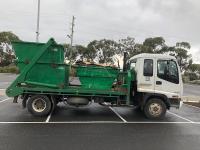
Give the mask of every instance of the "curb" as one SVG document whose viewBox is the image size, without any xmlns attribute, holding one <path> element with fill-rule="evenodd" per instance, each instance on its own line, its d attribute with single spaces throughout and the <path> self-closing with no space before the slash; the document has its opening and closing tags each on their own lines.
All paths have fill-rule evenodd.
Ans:
<svg viewBox="0 0 200 150">
<path fill-rule="evenodd" d="M 200 103 L 200 96 L 184 96 L 182 97 L 183 101 L 184 102 L 189 102 Z"/>
</svg>

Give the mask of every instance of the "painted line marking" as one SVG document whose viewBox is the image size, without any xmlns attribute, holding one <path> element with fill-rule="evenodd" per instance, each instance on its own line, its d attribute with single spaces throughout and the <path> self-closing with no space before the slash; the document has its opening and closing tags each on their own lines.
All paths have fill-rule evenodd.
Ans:
<svg viewBox="0 0 200 150">
<path fill-rule="evenodd" d="M 115 109 L 110 106 L 108 107 L 121 119 L 124 123 L 128 123 L 127 122 Z"/>
<path fill-rule="evenodd" d="M 2 84 L 10 84 L 12 82 L 0 82 Z"/>
<path fill-rule="evenodd" d="M 5 99 L 0 101 L 0 103 L 1 103 L 10 99 L 12 98 L 7 98 Z"/>
<path fill-rule="evenodd" d="M 198 109 L 200 109 L 199 107 L 187 104 L 183 103 L 184 105 Z"/>
<path fill-rule="evenodd" d="M 72 122 L 68 121 L 70 122 L 0 122 L 0 124 L 195 124 L 200 125 L 200 122 L 134 122 L 136 121 L 129 122 L 113 121 L 82 121 L 84 122 L 78 121 L 70 121 Z"/>
<path fill-rule="evenodd" d="M 52 111 L 48 116 L 45 122 L 46 123 L 48 123 L 51 117 L 52 113 Z"/>
<path fill-rule="evenodd" d="M 191 123 L 195 123 L 194 122 L 186 118 L 176 114 L 169 111 L 167 112 L 177 117 L 187 121 Z"/>
<path fill-rule="evenodd" d="M 45 122 L 46 123 L 48 123 L 51 117 L 51 113 L 50 113 L 47 118 Z"/>
</svg>

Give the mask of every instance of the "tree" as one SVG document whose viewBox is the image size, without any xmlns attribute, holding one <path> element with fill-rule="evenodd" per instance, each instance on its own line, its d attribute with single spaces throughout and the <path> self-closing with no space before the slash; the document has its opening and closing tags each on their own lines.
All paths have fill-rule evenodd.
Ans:
<svg viewBox="0 0 200 150">
<path fill-rule="evenodd" d="M 87 49 L 87 48 L 81 45 L 76 45 L 71 48 L 69 44 L 63 44 L 65 51 L 65 58 L 66 58 L 72 62 L 72 63 L 76 61 L 78 58 L 79 56 L 82 61 L 83 61 L 83 55 L 85 56 L 88 50 Z M 69 56 L 70 58 L 70 50 L 72 50 L 72 54 L 70 59 Z"/>
<path fill-rule="evenodd" d="M 95 58 L 97 59 L 99 63 L 114 64 L 113 56 L 118 53 L 118 51 L 117 47 L 118 43 L 112 40 L 103 39 L 98 41 L 97 40 L 90 42 L 87 47 L 89 51 L 90 57 L 90 58 L 95 59 Z"/>
<path fill-rule="evenodd" d="M 90 62 L 94 62 L 94 61 L 97 56 L 97 50 L 95 46 L 98 42 L 99 41 L 95 40 L 93 41 L 88 44 L 86 49 L 84 49 L 86 50 L 82 52 L 82 58 L 86 59 L 86 61 Z"/>
<path fill-rule="evenodd" d="M 0 66 L 4 66 L 8 65 L 13 62 L 14 56 L 13 50 L 12 49 L 11 42 L 16 41 L 21 41 L 18 36 L 14 34 L 11 32 L 0 32 Z"/>
<path fill-rule="evenodd" d="M 162 53 L 164 47 L 165 49 L 166 47 L 165 41 L 163 37 L 155 37 L 153 38 L 149 38 L 145 39 L 145 42 L 144 40 L 142 50 L 147 53 Z"/>
<path fill-rule="evenodd" d="M 119 44 L 117 45 L 118 49 L 118 55 L 119 53 L 122 57 L 123 55 L 124 52 L 128 52 L 130 57 L 131 56 L 132 56 L 136 54 L 135 47 L 136 43 L 135 42 L 135 38 L 131 37 L 126 37 L 128 38 L 122 39 L 119 40 Z"/>
<path fill-rule="evenodd" d="M 200 64 L 191 64 L 188 66 L 188 70 L 186 71 L 190 72 L 193 72 L 200 75 Z"/>
<path fill-rule="evenodd" d="M 127 37 L 129 38 L 121 40 L 120 41 L 120 47 L 121 45 L 120 49 L 122 47 L 122 49 L 127 49 L 127 50 L 129 53 L 130 57 L 131 57 L 137 54 L 144 53 L 164 53 L 168 51 L 169 50 L 166 44 L 165 45 L 165 41 L 163 37 L 146 38 L 142 44 L 138 43 L 136 43 L 134 42 L 134 38 Z M 123 46 L 121 46 L 122 44 Z"/>
<path fill-rule="evenodd" d="M 13 41 L 16 42 L 14 41 L 18 42 L 16 41 L 21 41 L 18 36 L 13 33 L 9 31 L 7 32 L 0 32 L 0 43 L 9 43 Z"/>
<path fill-rule="evenodd" d="M 179 59 L 180 63 L 181 72 L 182 71 L 187 70 L 188 66 L 192 63 L 191 57 L 192 56 L 188 54 L 188 49 L 189 51 L 191 47 L 189 43 L 187 42 L 177 42 L 175 47 L 174 49 L 174 53 L 176 58 Z"/>
<path fill-rule="evenodd" d="M 65 50 L 65 58 L 71 61 L 72 62 L 76 61 L 77 55 L 78 57 L 78 52 L 75 47 L 75 46 L 72 47 L 68 44 L 63 44 L 63 46 Z M 72 51 L 71 58 L 70 57 L 70 51 Z"/>
</svg>

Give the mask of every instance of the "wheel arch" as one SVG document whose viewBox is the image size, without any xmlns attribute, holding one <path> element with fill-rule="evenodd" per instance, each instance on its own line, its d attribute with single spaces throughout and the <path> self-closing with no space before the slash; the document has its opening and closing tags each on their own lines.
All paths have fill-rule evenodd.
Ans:
<svg viewBox="0 0 200 150">
<path fill-rule="evenodd" d="M 170 107 L 170 103 L 169 100 L 166 95 L 154 93 L 150 94 L 151 93 L 146 93 L 145 95 L 144 93 L 143 100 L 143 104 L 145 105 L 150 99 L 154 98 L 161 99 L 166 105 L 167 109 L 171 108 Z"/>
<path fill-rule="evenodd" d="M 36 95 L 43 95 L 48 97 L 51 102 L 53 107 L 51 108 L 55 108 L 56 102 L 54 101 L 56 101 L 54 97 L 54 95 L 42 94 L 35 94 L 37 93 L 31 94 L 32 93 L 28 94 L 24 94 L 23 96 L 22 103 L 22 107 L 25 108 L 27 107 L 27 102 L 29 98 L 30 97 Z"/>
<path fill-rule="evenodd" d="M 35 116 L 45 116 L 49 114 L 50 112 L 51 114 L 52 108 L 53 107 L 52 100 L 45 94 L 30 94 L 27 102 L 26 105 L 27 108 L 30 113 Z M 43 101 L 43 103 L 44 105 L 40 107 L 42 107 L 42 111 L 39 111 L 40 108 L 36 108 L 37 106 L 35 108 L 34 102 L 37 101 Z"/>
</svg>

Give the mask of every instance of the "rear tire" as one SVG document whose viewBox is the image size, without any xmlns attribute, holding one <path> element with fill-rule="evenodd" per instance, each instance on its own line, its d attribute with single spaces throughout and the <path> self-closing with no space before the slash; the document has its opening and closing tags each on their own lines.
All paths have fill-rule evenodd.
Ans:
<svg viewBox="0 0 200 150">
<path fill-rule="evenodd" d="M 153 99 L 149 99 L 145 105 L 144 109 L 144 113 L 147 118 L 155 120 L 159 120 L 164 118 L 166 113 L 166 105 L 161 99 L 155 98 L 151 98 Z"/>
<path fill-rule="evenodd" d="M 27 104 L 27 108 L 30 113 L 35 116 L 46 116 L 50 113 L 52 106 L 52 104 L 50 100 L 47 96 L 43 95 L 33 95 L 35 96 L 31 96 L 28 100 Z"/>
</svg>

